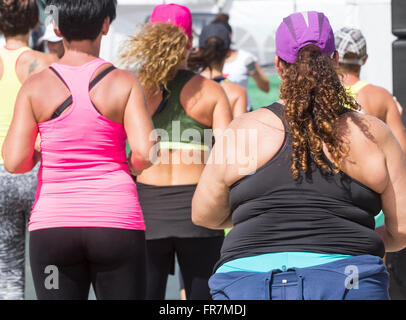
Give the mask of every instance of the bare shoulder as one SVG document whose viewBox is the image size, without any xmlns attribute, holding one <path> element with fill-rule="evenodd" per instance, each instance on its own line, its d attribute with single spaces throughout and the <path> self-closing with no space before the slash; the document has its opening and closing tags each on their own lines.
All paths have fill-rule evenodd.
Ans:
<svg viewBox="0 0 406 320">
<path fill-rule="evenodd" d="M 384 102 L 393 102 L 393 97 L 391 93 L 389 91 L 382 87 L 371 84 L 369 84 L 360 91 L 358 95 L 358 98 L 362 100 L 367 101 L 369 105 L 375 105 L 380 107 L 386 103 Z"/>
<path fill-rule="evenodd" d="M 210 114 L 211 114 L 216 104 L 220 101 L 227 101 L 227 96 L 225 91 L 222 86 L 218 83 L 212 80 L 206 78 L 200 75 L 195 75 L 187 83 L 182 90 L 180 100 L 181 98 L 181 104 L 190 110 L 193 108 L 199 109 L 201 108 Z"/>
<path fill-rule="evenodd" d="M 43 69 L 42 71 L 35 73 L 26 79 L 23 83 L 20 90 L 19 95 L 23 95 L 29 98 L 39 97 L 44 95 L 44 91 L 45 93 L 55 82 L 51 75 L 50 71 L 47 69 Z"/>
<path fill-rule="evenodd" d="M 233 82 L 229 81 L 225 81 L 224 84 L 224 86 L 229 88 L 239 93 L 245 93 L 246 91 L 246 89 L 242 86 Z"/>
<path fill-rule="evenodd" d="M 385 97 L 392 97 L 391 93 L 389 91 L 382 87 L 376 85 L 370 84 L 369 85 L 365 87 L 363 91 L 367 92 L 365 93 L 370 93 L 374 92 L 377 95 L 381 95 Z"/>
<path fill-rule="evenodd" d="M 197 74 L 186 84 L 185 89 L 190 90 L 194 92 L 211 93 L 211 95 L 215 94 L 224 93 L 223 87 L 218 83 L 215 81 L 206 78 L 200 75 Z"/>
<path fill-rule="evenodd" d="M 228 94 L 233 95 L 233 97 L 237 97 L 244 96 L 247 94 L 246 89 L 242 86 L 235 83 L 229 81 L 225 81 L 222 85 L 223 85 L 223 87 L 227 93 Z"/>
<path fill-rule="evenodd" d="M 122 84 L 126 84 L 130 86 L 132 86 L 136 85 L 136 86 L 140 85 L 140 83 L 138 77 L 132 72 L 118 68 L 111 72 L 111 76 L 113 80 L 121 82 L 119 83 Z"/>
<path fill-rule="evenodd" d="M 58 61 L 59 60 L 55 55 L 47 54 L 37 51 L 33 51 L 33 54 L 36 59 L 44 65 L 48 66 Z"/>
<path fill-rule="evenodd" d="M 357 141 L 365 143 L 370 142 L 379 145 L 385 142 L 389 137 L 394 137 L 390 129 L 383 121 L 376 117 L 367 114 L 363 114 L 358 112 L 348 112 L 339 117 L 338 125 L 337 129 L 340 136 L 350 139 L 351 143 Z"/>
<path fill-rule="evenodd" d="M 245 113 L 235 118 L 231 123 L 229 127 L 231 129 L 260 129 L 278 132 L 283 132 L 284 130 L 282 122 L 277 115 L 266 108 L 261 108 L 251 112 Z"/>
<path fill-rule="evenodd" d="M 38 51 L 33 50 L 28 52 L 30 53 L 25 55 L 21 56 L 21 63 L 29 66 L 29 74 L 32 74 L 40 72 L 48 67 L 53 63 L 58 61 L 57 57 L 53 55 L 43 53 Z"/>
</svg>

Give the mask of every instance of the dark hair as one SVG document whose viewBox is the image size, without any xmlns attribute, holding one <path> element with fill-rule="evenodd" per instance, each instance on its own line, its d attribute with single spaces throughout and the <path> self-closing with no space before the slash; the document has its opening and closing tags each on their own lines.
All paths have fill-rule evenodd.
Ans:
<svg viewBox="0 0 406 320">
<path fill-rule="evenodd" d="M 0 31 L 6 36 L 12 36 L 28 34 L 37 24 L 39 21 L 39 11 L 36 0 L 0 0 Z"/>
<path fill-rule="evenodd" d="M 229 51 L 229 48 L 224 46 L 224 41 L 216 37 L 212 37 L 207 40 L 205 44 L 205 48 L 199 48 L 199 50 L 193 52 L 189 55 L 188 62 L 188 66 L 192 71 L 198 72 L 207 68 L 211 69 L 211 65 L 215 64 L 218 65 L 222 64 L 224 62 Z"/>
<path fill-rule="evenodd" d="M 285 100 L 285 114 L 289 127 L 289 133 L 292 140 L 292 158 L 291 171 L 294 178 L 299 180 L 302 172 L 307 173 L 310 168 L 309 163 L 311 157 L 323 172 L 337 172 L 341 167 L 342 160 L 348 151 L 342 137 L 338 134 L 336 125 L 340 115 L 351 109 L 360 110 L 359 106 L 352 97 L 348 95 L 340 80 L 331 58 L 322 54 L 321 49 L 313 44 L 300 49 L 295 63 L 290 64 L 282 60 L 285 67 L 282 72 L 281 99 Z M 323 142 L 333 158 L 333 169 L 323 156 Z"/>
<path fill-rule="evenodd" d="M 104 22 L 107 17 L 109 17 L 112 23 L 116 17 L 117 0 L 47 0 L 47 5 L 54 5 L 58 10 L 58 26 L 60 31 L 64 38 L 68 41 L 94 40 L 99 36 Z"/>
<path fill-rule="evenodd" d="M 233 33 L 233 30 L 230 24 L 229 23 L 229 15 L 227 14 L 221 13 L 217 15 L 217 17 L 210 23 L 217 23 L 221 24 L 226 27 L 226 29 L 230 32 L 228 33 Z"/>
</svg>

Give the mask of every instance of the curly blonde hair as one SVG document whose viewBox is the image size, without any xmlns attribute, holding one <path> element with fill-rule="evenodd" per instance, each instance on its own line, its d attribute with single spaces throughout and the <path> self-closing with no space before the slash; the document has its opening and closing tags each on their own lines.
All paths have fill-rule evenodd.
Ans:
<svg viewBox="0 0 406 320">
<path fill-rule="evenodd" d="M 300 50 L 296 62 L 292 64 L 283 61 L 284 67 L 282 73 L 281 99 L 285 102 L 285 114 L 289 127 L 289 133 L 292 140 L 292 156 L 291 171 L 294 178 L 299 179 L 303 173 L 308 171 L 311 158 L 323 172 L 336 172 L 340 170 L 343 157 L 349 151 L 337 130 L 337 122 L 340 116 L 349 109 L 360 110 L 360 106 L 356 102 L 347 92 L 343 86 L 331 58 L 323 55 L 317 46 L 311 45 Z M 333 169 L 323 156 L 323 142 L 333 158 Z"/>
<path fill-rule="evenodd" d="M 167 83 L 174 78 L 180 65 L 187 59 L 189 39 L 180 27 L 165 23 L 147 23 L 141 30 L 141 31 L 124 43 L 124 46 L 119 58 L 119 61 L 124 68 L 134 71 L 137 75 L 147 95 L 152 95 L 158 93 L 163 89 L 167 89 Z"/>
</svg>

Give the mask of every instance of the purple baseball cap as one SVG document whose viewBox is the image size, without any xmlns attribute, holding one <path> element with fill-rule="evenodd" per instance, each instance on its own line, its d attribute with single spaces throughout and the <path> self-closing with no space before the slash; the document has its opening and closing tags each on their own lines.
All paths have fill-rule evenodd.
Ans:
<svg viewBox="0 0 406 320">
<path fill-rule="evenodd" d="M 309 12 L 297 13 L 292 14 L 285 18 L 276 31 L 276 54 L 288 63 L 295 63 L 299 50 L 308 45 L 315 45 L 319 47 L 324 55 L 331 56 L 336 49 L 335 44 L 334 34 L 328 19 L 322 12 L 310 11 Z"/>
</svg>

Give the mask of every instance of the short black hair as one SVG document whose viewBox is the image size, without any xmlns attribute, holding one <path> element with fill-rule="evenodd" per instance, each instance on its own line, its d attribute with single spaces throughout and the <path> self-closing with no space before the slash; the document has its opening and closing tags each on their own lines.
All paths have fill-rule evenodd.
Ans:
<svg viewBox="0 0 406 320">
<path fill-rule="evenodd" d="M 47 0 L 47 6 L 54 5 L 57 9 L 58 23 L 58 27 L 63 37 L 68 41 L 94 40 L 99 36 L 104 22 L 107 17 L 109 17 L 112 23 L 116 17 L 117 0 Z"/>
<path fill-rule="evenodd" d="M 39 10 L 37 5 L 36 0 L 0 0 L 0 32 L 7 36 L 11 36 L 24 35 L 29 33 L 31 29 L 35 27 L 39 21 Z"/>
</svg>

